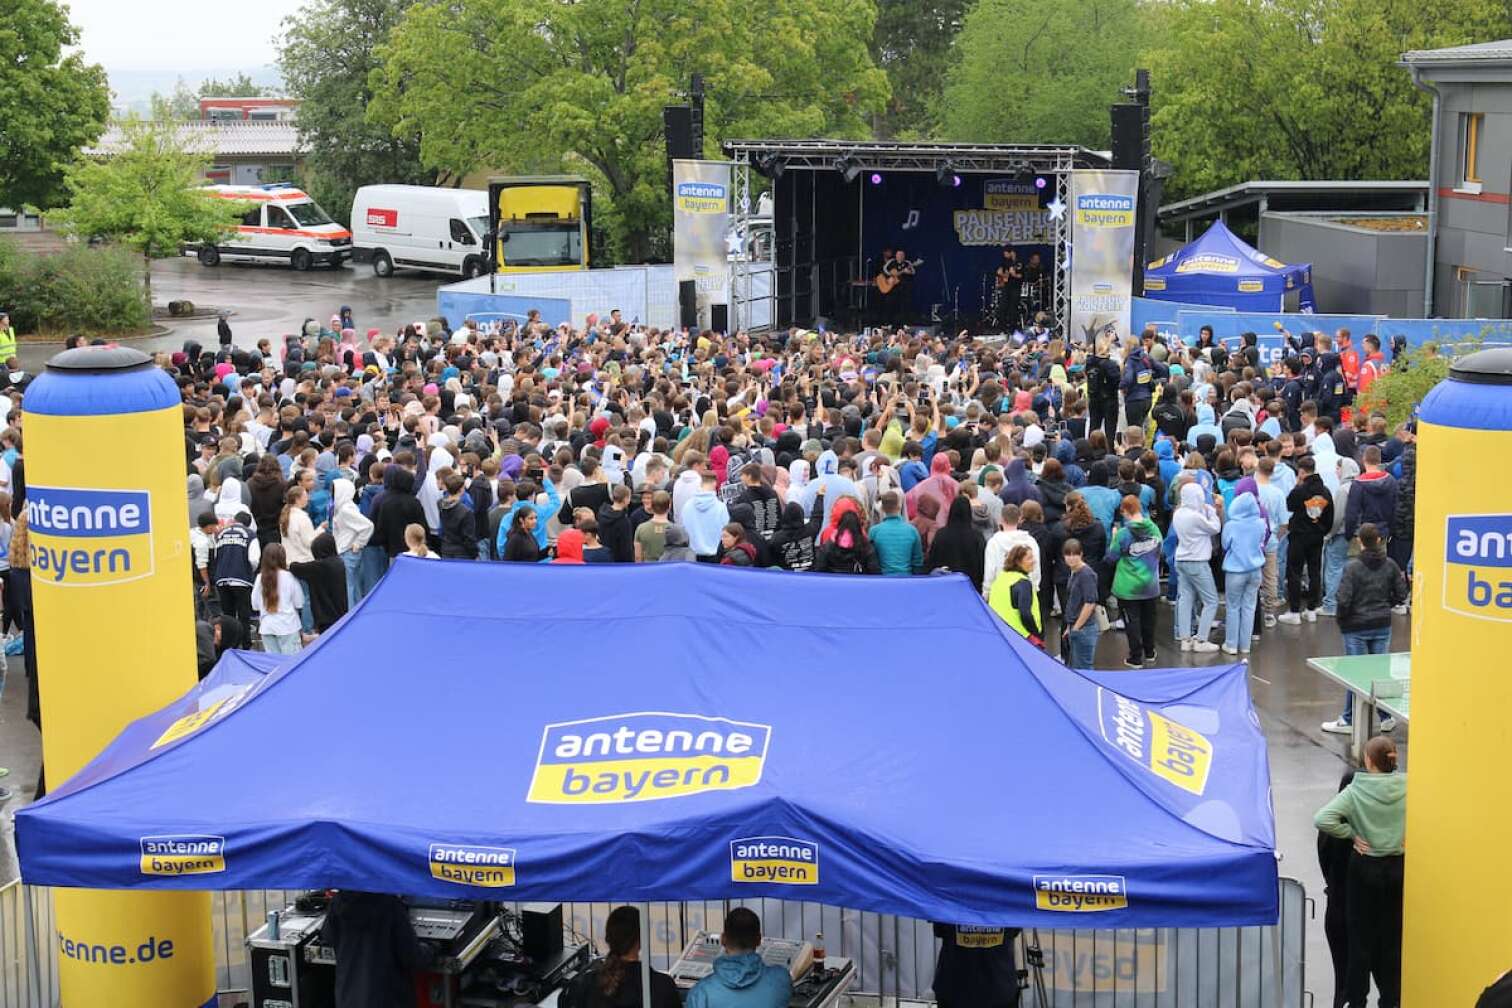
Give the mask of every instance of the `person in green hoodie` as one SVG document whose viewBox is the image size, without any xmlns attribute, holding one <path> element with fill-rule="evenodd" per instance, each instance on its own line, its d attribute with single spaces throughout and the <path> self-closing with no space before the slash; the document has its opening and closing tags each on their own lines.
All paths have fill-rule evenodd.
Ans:
<svg viewBox="0 0 1512 1008">
<path fill-rule="evenodd" d="M 1347 1006 L 1365 1008 L 1373 975 L 1382 1008 L 1397 1008 L 1400 1002 L 1401 945 L 1403 902 L 1403 851 L 1407 782 L 1405 774 L 1397 773 L 1397 749 L 1389 736 L 1375 736 L 1364 746 L 1364 773 L 1357 773 L 1349 785 L 1315 814 L 1315 826 L 1328 835 L 1353 841 L 1354 853 L 1350 859 L 1346 882 L 1348 959 L 1344 988 Z"/>
<path fill-rule="evenodd" d="M 1144 515 L 1140 499 L 1133 495 L 1125 495 L 1120 506 L 1123 524 L 1117 528 L 1106 554 L 1115 561 L 1112 590 L 1120 602 L 1129 651 L 1125 664 L 1132 669 L 1152 666 L 1156 660 L 1156 599 L 1160 592 L 1159 573 L 1162 535 L 1153 521 Z"/>
</svg>

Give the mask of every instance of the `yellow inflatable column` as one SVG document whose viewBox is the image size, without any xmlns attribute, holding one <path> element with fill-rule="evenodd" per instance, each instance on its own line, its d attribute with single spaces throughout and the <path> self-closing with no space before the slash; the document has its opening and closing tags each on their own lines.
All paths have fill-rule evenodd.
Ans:
<svg viewBox="0 0 1512 1008">
<path fill-rule="evenodd" d="M 1421 404 L 1417 450 L 1413 601 L 1412 686 L 1408 779 L 1403 956 L 1403 1005 L 1409 1008 L 1473 1004 L 1481 991 L 1512 964 L 1512 874 L 1498 864 L 1512 845 L 1512 790 L 1503 771 L 1512 736 L 1512 672 L 1512 491 L 1505 474 L 1505 460 L 1512 456 L 1512 348 L 1481 351 L 1461 358 Z"/>
<path fill-rule="evenodd" d="M 164 706 L 196 684 L 196 662 L 181 396 L 172 378 L 136 349 L 79 347 L 54 357 L 25 394 L 26 498 L 46 772 L 54 788 L 85 765 L 129 722 Z M 53 895 L 63 1008 L 197 1008 L 215 1003 L 215 969 L 208 893 L 128 892 L 59 889 Z"/>
</svg>

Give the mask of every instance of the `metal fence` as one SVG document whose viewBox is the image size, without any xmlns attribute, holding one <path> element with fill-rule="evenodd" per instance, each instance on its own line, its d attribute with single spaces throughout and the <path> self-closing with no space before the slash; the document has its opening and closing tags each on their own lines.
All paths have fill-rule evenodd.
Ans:
<svg viewBox="0 0 1512 1008">
<path fill-rule="evenodd" d="M 1040 931 L 1022 936 L 1043 951 L 1042 979 L 1048 1008 L 1299 1008 L 1304 1004 L 1307 901 L 1303 886 L 1293 878 L 1280 880 L 1280 924 L 1276 927 Z M 699 930 L 717 931 L 726 912 L 735 905 L 747 905 L 761 916 L 768 934 L 809 941 L 822 931 L 828 953 L 857 961 L 856 991 L 880 996 L 883 1006 L 910 999 L 929 1000 L 937 945 L 928 921 L 775 899 L 642 904 L 642 913 L 649 922 L 649 949 L 654 965 L 665 970 Z M 13 883 L 0 889 L 0 1007 L 51 1008 L 57 1004 L 57 970 L 50 893 Z M 220 990 L 235 991 L 250 988 L 250 968 L 243 939 L 262 924 L 269 910 L 283 908 L 297 893 L 277 891 L 215 893 L 213 918 Z M 613 903 L 564 904 L 564 927 L 579 940 L 597 940 Z M 26 900 L 32 902 L 36 954 L 27 930 Z M 1039 1005 L 1032 989 L 1024 1004 Z"/>
</svg>

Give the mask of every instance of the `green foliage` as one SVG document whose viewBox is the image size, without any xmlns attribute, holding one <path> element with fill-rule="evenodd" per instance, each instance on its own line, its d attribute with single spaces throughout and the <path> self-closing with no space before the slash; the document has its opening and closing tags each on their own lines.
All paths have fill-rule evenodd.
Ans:
<svg viewBox="0 0 1512 1008">
<path fill-rule="evenodd" d="M 285 22 L 279 65 L 289 93 L 302 101 L 296 120 L 306 152 L 304 188 L 336 219 L 347 224 L 354 193 L 361 185 L 383 183 L 437 185 L 437 175 L 421 164 L 419 134 L 415 131 L 399 134 L 366 118 L 372 95 L 368 79 L 378 65 L 375 49 L 386 40 L 410 0 L 314 0 Z"/>
<path fill-rule="evenodd" d="M 881 0 L 872 40 L 872 57 L 887 74 L 892 96 L 884 111 L 873 120 L 877 136 L 925 140 L 936 133 L 946 67 L 951 57 L 952 46 L 970 4 L 969 0 Z"/>
<path fill-rule="evenodd" d="M 410 7 L 381 52 L 369 116 L 401 137 L 421 136 L 420 161 L 436 171 L 458 176 L 484 166 L 508 173 L 557 168 L 584 172 L 596 180 L 595 223 L 606 227 L 616 253 L 629 260 L 645 259 L 670 222 L 661 107 L 679 101 L 691 73 L 703 72 L 709 94 L 706 110 L 707 154 L 715 154 L 718 139 L 739 136 L 867 136 L 869 116 L 881 109 L 888 93 L 887 76 L 873 65 L 868 49 L 876 14 L 874 0 L 769 0 L 761 5 L 725 0 L 425 0 Z"/>
<path fill-rule="evenodd" d="M 86 64 L 80 52 L 63 55 L 64 48 L 78 44 L 79 32 L 69 21 L 66 8 L 52 0 L 7 0 L 0 16 L 0 205 L 15 208 L 30 205 L 50 209 L 62 200 L 62 165 L 71 160 L 79 148 L 95 141 L 103 131 L 109 111 L 110 94 L 104 70 L 97 64 Z"/>
<path fill-rule="evenodd" d="M 967 15 L 958 37 L 940 108 L 940 134 L 949 139 L 980 142 L 1073 143 L 1104 150 L 1110 143 L 1110 105 L 1121 100 L 1120 88 L 1131 83 L 1146 24 L 1137 0 L 979 0 Z"/>
<path fill-rule="evenodd" d="M 66 184 L 72 200 L 67 208 L 52 215 L 49 219 L 65 233 L 80 239 L 102 238 L 117 241 L 148 259 L 177 255 L 185 243 L 217 243 L 234 232 L 248 204 L 214 197 L 201 188 L 201 178 L 211 162 L 211 154 L 185 148 L 174 124 L 133 118 L 122 122 L 123 143 L 121 149 L 108 159 L 81 159 L 66 170 Z M 147 295 L 150 299 L 150 269 L 147 275 Z"/>
<path fill-rule="evenodd" d="M 236 97 L 271 97 L 279 95 L 278 89 L 272 86 L 258 83 L 243 72 L 238 72 L 235 76 L 223 81 L 213 78 L 202 80 L 196 96 L 202 98 L 219 97 L 223 98 Z"/>
<path fill-rule="evenodd" d="M 44 334 L 81 333 L 112 335 L 139 333 L 148 326 L 148 315 L 142 291 L 141 276 L 137 257 L 127 249 L 74 244 L 58 252 L 40 255 L 27 253 L 8 241 L 0 240 L 0 302 L 11 306 L 10 313 L 18 331 Z"/>
<path fill-rule="evenodd" d="M 1503 0 L 1457 0 L 1453 3 L 1414 3 L 1403 0 L 1175 0 L 1154 10 L 1161 27 L 1147 56 L 1154 84 L 1153 153 L 1175 165 L 1176 175 L 1166 186 L 1167 197 L 1180 197 L 1253 179 L 1396 179 L 1425 177 L 1429 138 L 1429 102 L 1397 63 L 1402 52 L 1507 37 L 1512 28 Z"/>
<path fill-rule="evenodd" d="M 1408 419 L 1416 407 L 1439 382 L 1448 377 L 1450 359 L 1420 348 L 1407 353 L 1405 369 L 1398 365 L 1372 382 L 1366 394 L 1358 397 L 1356 409 L 1371 413 L 1383 413 L 1392 427 Z"/>
</svg>

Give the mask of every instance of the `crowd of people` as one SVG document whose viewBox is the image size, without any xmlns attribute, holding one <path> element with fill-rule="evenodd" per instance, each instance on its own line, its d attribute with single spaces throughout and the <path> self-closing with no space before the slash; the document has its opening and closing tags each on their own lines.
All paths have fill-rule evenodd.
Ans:
<svg viewBox="0 0 1512 1008">
<path fill-rule="evenodd" d="M 699 562 L 854 575 L 964 574 L 1015 632 L 1067 661 L 1090 668 L 1105 630 L 1122 628 L 1129 668 L 1156 661 L 1158 603 L 1174 606 L 1174 643 L 1183 653 L 1245 655 L 1276 625 L 1336 618 L 1349 654 L 1385 651 L 1410 564 L 1415 453 L 1413 427 L 1349 409 L 1351 397 L 1387 367 L 1375 335 L 1305 333 L 1273 361 L 1251 334 L 1231 349 L 1205 333 L 1192 347 L 1146 332 L 1135 338 L 1069 345 L 1037 327 L 1000 342 L 896 330 L 862 337 L 795 329 L 768 335 L 692 333 L 625 324 L 616 312 L 583 325 L 448 326 L 441 318 L 360 335 L 350 308 L 324 322 L 308 320 L 299 334 L 242 348 L 230 341 L 159 356 L 183 389 L 196 590 L 217 649 L 260 638 L 265 649 L 290 653 L 343 616 L 399 555 L 523 563 Z M 1349 703 L 1327 730 L 1348 731 Z"/>
</svg>

